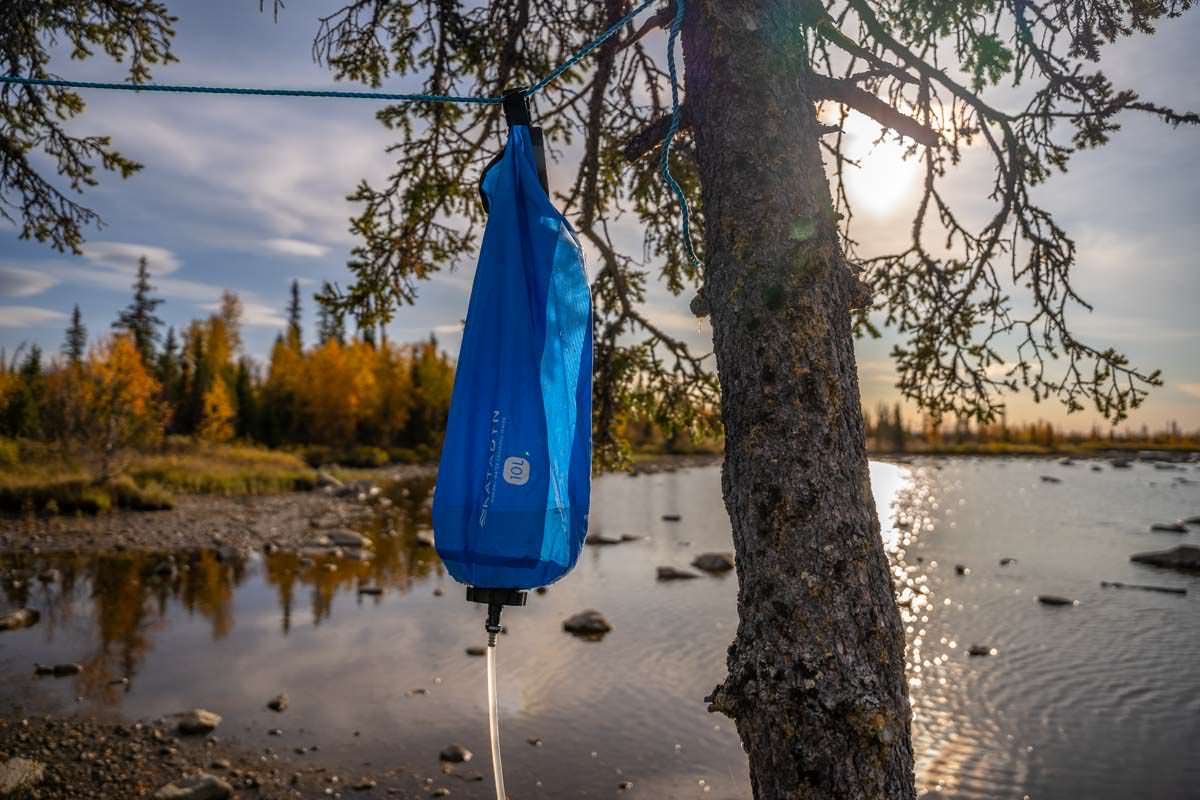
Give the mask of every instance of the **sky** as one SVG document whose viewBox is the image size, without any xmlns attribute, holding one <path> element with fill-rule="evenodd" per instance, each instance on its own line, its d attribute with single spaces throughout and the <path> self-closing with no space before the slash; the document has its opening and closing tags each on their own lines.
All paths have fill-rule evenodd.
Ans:
<svg viewBox="0 0 1200 800">
<path fill-rule="evenodd" d="M 373 116 L 378 106 L 371 101 L 86 92 L 87 109 L 74 130 L 111 136 L 121 152 L 146 166 L 128 181 L 107 174 L 82 199 L 103 216 L 104 228 L 87 230 L 83 256 L 61 255 L 42 244 L 20 241 L 16 229 L 0 222 L 0 346 L 9 351 L 31 341 L 57 352 L 71 307 L 78 302 L 90 334 L 102 335 L 127 301 L 137 259 L 148 256 L 166 323 L 179 327 L 214 310 L 224 288 L 234 289 L 243 297 L 246 351 L 262 361 L 281 328 L 290 281 L 299 280 L 305 294 L 307 335 L 312 338 L 316 319 L 311 295 L 324 280 L 349 282 L 345 263 L 354 241 L 347 223 L 355 208 L 343 199 L 363 177 L 380 183 L 389 172 L 388 134 Z M 1053 177 L 1035 198 L 1054 212 L 1078 245 L 1075 287 L 1095 310 L 1077 310 L 1069 319 L 1080 338 L 1127 353 L 1138 366 L 1161 369 L 1165 383 L 1128 422 L 1156 428 L 1173 420 L 1188 430 L 1200 429 L 1200 269 L 1200 127 L 1172 129 L 1147 118 L 1129 117 L 1108 146 L 1076 155 L 1067 174 Z M 179 18 L 174 49 L 181 62 L 154 70 L 155 82 L 328 89 L 333 78 L 310 59 L 317 14 L 332 12 L 338 5 L 290 1 L 276 20 L 250 0 L 219 0 L 202 4 L 176 1 L 168 4 Z M 895 145 L 870 146 L 879 128 L 853 114 L 849 126 L 851 155 L 862 157 L 865 166 L 851 181 L 859 241 L 878 252 L 908 236 L 910 210 L 918 192 L 918 166 L 901 161 Z M 1200 82 L 1185 80 L 1200 64 L 1200 10 L 1163 22 L 1157 35 L 1124 41 L 1105 52 L 1104 68 L 1117 82 L 1176 107 L 1200 109 Z M 474 265 L 466 262 L 422 285 L 417 305 L 400 309 L 388 332 L 393 340 L 412 341 L 434 332 L 451 355 L 457 351 Z M 887 355 L 898 337 L 887 331 L 881 340 L 862 340 L 857 348 L 865 408 L 896 399 L 895 372 Z M 687 312 L 690 293 L 677 298 L 658 287 L 650 293 L 648 310 L 655 322 L 707 350 L 711 330 Z M 950 178 L 950 195 L 970 209 L 986 210 L 990 164 L 974 150 Z M 1087 429 L 1096 418 L 1086 413 L 1068 417 L 1056 404 L 1009 396 L 1009 420 L 1045 419 L 1072 429 Z M 58 56 L 49 69 L 65 77 L 100 81 L 124 79 L 122 68 L 100 57 L 80 62 Z M 633 221 L 616 224 L 617 241 L 640 253 L 640 232 Z M 573 172 L 570 150 L 550 175 Z M 392 82 L 384 90 L 404 91 L 413 87 Z"/>
</svg>

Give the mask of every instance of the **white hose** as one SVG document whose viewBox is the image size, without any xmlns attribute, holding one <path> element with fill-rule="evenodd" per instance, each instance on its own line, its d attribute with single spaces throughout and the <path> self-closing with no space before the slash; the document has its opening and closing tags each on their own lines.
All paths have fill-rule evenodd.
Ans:
<svg viewBox="0 0 1200 800">
<path fill-rule="evenodd" d="M 496 665 L 495 652 L 496 648 L 493 640 L 487 649 L 487 678 L 488 690 L 490 738 L 493 768 L 497 800 L 507 800 L 504 784 L 499 738 L 498 699 Z"/>
</svg>

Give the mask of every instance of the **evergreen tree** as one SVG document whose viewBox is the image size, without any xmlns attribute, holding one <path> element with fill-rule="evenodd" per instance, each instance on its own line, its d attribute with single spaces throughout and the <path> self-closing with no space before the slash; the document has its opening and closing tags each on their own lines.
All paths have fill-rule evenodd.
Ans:
<svg viewBox="0 0 1200 800">
<path fill-rule="evenodd" d="M 162 350 L 159 355 L 155 368 L 155 372 L 160 384 L 162 396 L 172 410 L 177 409 L 181 395 L 182 374 L 178 344 L 173 326 L 168 329 Z"/>
<path fill-rule="evenodd" d="M 5 433 L 10 436 L 29 438 L 42 438 L 44 432 L 42 426 L 42 407 L 46 394 L 46 381 L 41 360 L 42 352 L 39 346 L 35 344 L 29 350 L 19 369 L 16 391 L 10 396 L 4 415 L 4 423 Z"/>
<path fill-rule="evenodd" d="M 314 299 L 317 303 L 319 344 L 324 344 L 331 340 L 335 340 L 340 344 L 345 344 L 345 327 L 343 315 L 335 309 L 330 308 L 326 304 L 321 302 L 322 297 L 332 296 L 333 288 L 329 281 L 325 281 L 320 292 L 314 294 Z"/>
<path fill-rule="evenodd" d="M 901 407 L 900 403 L 896 403 L 893 409 L 893 418 L 891 428 L 893 440 L 892 448 L 894 452 L 904 452 L 906 448 L 906 430 L 904 421 L 902 417 Z"/>
<path fill-rule="evenodd" d="M 72 365 L 81 365 L 87 344 L 87 330 L 82 321 L 79 305 L 75 304 L 72 314 L 70 324 L 67 329 L 62 351 Z"/>
<path fill-rule="evenodd" d="M 133 337 L 144 364 L 148 366 L 154 364 L 155 347 L 159 337 L 158 329 L 164 322 L 153 313 L 164 300 L 150 296 L 155 288 L 150 282 L 147 258 L 144 256 L 139 259 L 136 279 L 133 285 L 134 297 L 129 306 L 119 314 L 118 318 L 113 324 L 113 328 L 128 331 Z"/>
<path fill-rule="evenodd" d="M 248 357 L 244 357 L 238 361 L 234 387 L 234 398 L 236 406 L 235 428 L 236 436 L 241 439 L 256 439 L 258 432 L 258 407 L 254 392 L 253 378 Z"/>
<path fill-rule="evenodd" d="M 287 343 L 298 351 L 303 347 L 302 327 L 302 309 L 301 305 L 299 281 L 293 279 L 290 291 L 290 299 L 287 310 L 288 325 L 287 332 Z"/>
</svg>

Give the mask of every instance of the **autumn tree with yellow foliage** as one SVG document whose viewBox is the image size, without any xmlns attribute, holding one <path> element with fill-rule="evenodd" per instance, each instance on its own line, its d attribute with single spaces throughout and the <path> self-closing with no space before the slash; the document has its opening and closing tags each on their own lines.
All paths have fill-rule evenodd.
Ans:
<svg viewBox="0 0 1200 800">
<path fill-rule="evenodd" d="M 84 442 L 96 456 L 100 479 L 106 479 L 112 475 L 116 461 L 125 449 L 149 446 L 161 438 L 168 410 L 159 398 L 161 387 L 145 366 L 133 337 L 128 333 L 114 335 L 91 350 L 87 358 L 86 379 L 81 384 L 84 426 L 87 436 Z"/>
</svg>

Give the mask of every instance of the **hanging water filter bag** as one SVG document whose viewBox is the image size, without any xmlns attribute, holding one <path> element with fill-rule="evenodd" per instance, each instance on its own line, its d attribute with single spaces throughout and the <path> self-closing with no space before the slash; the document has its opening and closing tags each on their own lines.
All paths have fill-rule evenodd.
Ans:
<svg viewBox="0 0 1200 800">
<path fill-rule="evenodd" d="M 476 588 L 528 589 L 551 583 L 573 569 L 586 535 L 590 493 L 592 338 L 591 299 L 580 244 L 572 227 L 547 196 L 541 130 L 532 127 L 524 97 L 513 91 L 504 98 L 509 130 L 504 151 L 485 169 L 480 188 L 489 215 L 470 296 L 433 505 L 436 548 L 450 574 L 460 582 Z"/>
</svg>

